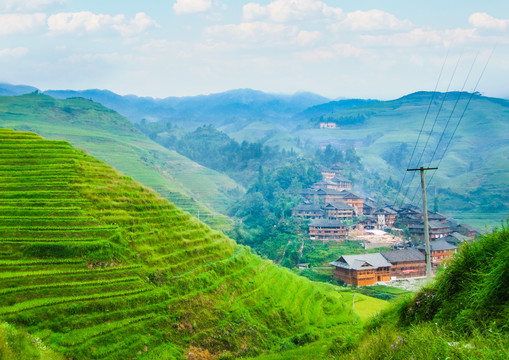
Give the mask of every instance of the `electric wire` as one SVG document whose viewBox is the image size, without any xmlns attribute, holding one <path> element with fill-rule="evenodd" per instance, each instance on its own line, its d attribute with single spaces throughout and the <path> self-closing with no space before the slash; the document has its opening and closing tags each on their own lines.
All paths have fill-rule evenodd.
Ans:
<svg viewBox="0 0 509 360">
<path fill-rule="evenodd" d="M 417 139 L 410 157 L 408 164 L 406 168 L 409 168 L 412 161 L 422 133 L 429 113 L 435 96 L 437 92 L 437 89 L 443 73 L 444 68 L 448 58 L 449 52 L 448 50 L 440 71 L 432 96 L 428 105 L 427 110 L 422 123 Z M 395 198 L 397 204 L 398 198 L 399 196 L 406 177 L 407 172 L 405 169 L 403 179 L 400 184 L 398 190 L 396 197 Z M 400 204 L 404 201 L 404 196 Z M 412 181 L 409 182 L 409 187 Z"/>
<path fill-rule="evenodd" d="M 430 139 L 433 134 L 434 129 L 437 123 L 444 104 L 446 100 L 448 93 L 456 72 L 462 56 L 460 55 L 454 69 L 441 103 L 430 131 L 427 138 L 426 142 L 423 148 L 416 167 L 418 167 L 421 162 L 424 155 Z M 406 198 L 410 189 L 410 185 L 415 177 L 415 172 L 413 172 L 410 182 L 405 193 L 404 198 Z"/>
<path fill-rule="evenodd" d="M 496 45 L 492 50 L 487 60 L 485 65 L 482 70 L 473 90 L 469 97 L 467 102 L 451 136 L 438 163 L 436 167 L 438 168 L 445 156 L 450 145 L 456 133 L 456 132 L 460 125 L 469 106 L 472 99 L 475 94 L 479 84 L 491 59 L 496 47 Z M 434 170 L 427 182 L 427 186 L 429 186 L 434 178 L 437 171 L 438 170 Z M 413 200 L 417 194 L 416 190 L 412 199 L 411 203 L 413 203 Z"/>
</svg>

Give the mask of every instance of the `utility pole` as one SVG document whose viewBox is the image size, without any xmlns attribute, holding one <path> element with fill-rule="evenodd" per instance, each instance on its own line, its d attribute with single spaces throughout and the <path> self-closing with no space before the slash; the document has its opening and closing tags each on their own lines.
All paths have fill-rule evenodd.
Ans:
<svg viewBox="0 0 509 360">
<path fill-rule="evenodd" d="M 422 198 L 423 200 L 424 224 L 424 235 L 426 247 L 426 271 L 428 283 L 431 279 L 432 274 L 431 269 L 431 255 L 430 248 L 429 231 L 428 216 L 426 194 L 426 187 L 425 182 L 424 171 L 431 170 L 437 170 L 437 167 L 433 168 L 425 168 L 421 166 L 420 168 L 411 169 L 407 169 L 407 171 L 420 171 L 421 175 Z"/>
</svg>

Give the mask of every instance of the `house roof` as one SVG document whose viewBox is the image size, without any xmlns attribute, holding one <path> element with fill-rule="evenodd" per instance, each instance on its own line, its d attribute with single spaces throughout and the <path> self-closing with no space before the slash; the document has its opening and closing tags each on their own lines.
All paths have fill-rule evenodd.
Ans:
<svg viewBox="0 0 509 360">
<path fill-rule="evenodd" d="M 321 211 L 321 207 L 319 205 L 315 204 L 310 204 L 300 203 L 293 208 L 293 210 L 302 211 Z"/>
<path fill-rule="evenodd" d="M 374 215 L 393 215 L 397 214 L 396 211 L 395 211 L 388 207 L 383 207 L 374 212 Z"/>
<path fill-rule="evenodd" d="M 316 192 L 319 194 L 334 195 L 339 195 L 342 193 L 338 191 L 333 189 L 322 188 L 318 188 Z"/>
<path fill-rule="evenodd" d="M 384 256 L 389 262 L 393 263 L 397 262 L 418 261 L 425 261 L 425 257 L 423 253 L 416 249 L 405 249 L 403 250 L 398 250 L 381 252 L 382 256 Z"/>
<path fill-rule="evenodd" d="M 335 176 L 332 180 L 332 181 L 345 182 L 351 183 L 351 181 L 350 180 L 343 177 L 339 175 L 335 175 Z"/>
<path fill-rule="evenodd" d="M 337 220 L 321 219 L 316 219 L 312 221 L 311 220 L 310 226 L 317 227 L 328 227 L 330 228 L 343 227 L 345 226 L 342 222 Z"/>
<path fill-rule="evenodd" d="M 348 269 L 358 270 L 365 269 L 375 269 L 381 267 L 390 267 L 392 264 L 387 261 L 380 253 L 376 253 L 372 254 L 346 255 L 341 256 L 340 258 L 335 261 L 330 263 L 331 265 Z"/>
<path fill-rule="evenodd" d="M 457 246 L 451 244 L 445 240 L 443 239 L 439 239 L 441 240 L 431 241 L 430 244 L 430 250 L 433 251 L 448 250 L 457 249 Z M 420 245 L 416 248 L 421 249 L 425 249 L 425 245 Z"/>
<path fill-rule="evenodd" d="M 358 195 L 354 193 L 349 191 L 343 190 L 341 193 L 342 197 L 346 199 L 359 199 L 362 198 Z"/>
<path fill-rule="evenodd" d="M 336 202 L 332 203 L 328 203 L 325 207 L 325 209 L 337 209 L 352 210 L 353 212 L 353 208 L 349 205 L 343 202 Z"/>
<path fill-rule="evenodd" d="M 442 229 L 446 228 L 449 229 L 448 225 L 437 221 L 432 220 L 434 221 L 429 221 L 428 224 L 430 231 L 438 229 Z M 410 223 L 409 228 L 419 228 L 424 229 L 424 224 L 422 220 L 420 220 L 422 221 L 416 224 L 411 224 Z"/>
<path fill-rule="evenodd" d="M 469 240 L 470 238 L 457 232 L 454 232 L 445 237 L 443 239 L 450 243 L 455 244 L 461 243 Z"/>
</svg>

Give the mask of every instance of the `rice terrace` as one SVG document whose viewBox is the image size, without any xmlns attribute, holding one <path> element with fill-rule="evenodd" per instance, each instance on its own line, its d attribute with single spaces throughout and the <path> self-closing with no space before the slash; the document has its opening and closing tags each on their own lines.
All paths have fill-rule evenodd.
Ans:
<svg viewBox="0 0 509 360">
<path fill-rule="evenodd" d="M 509 1 L 451 1 L 418 4 L 400 0 L 333 1 L 329 0 L 172 0 L 164 1 L 0 0 L 0 187 L 0 360 L 509 360 Z"/>
</svg>

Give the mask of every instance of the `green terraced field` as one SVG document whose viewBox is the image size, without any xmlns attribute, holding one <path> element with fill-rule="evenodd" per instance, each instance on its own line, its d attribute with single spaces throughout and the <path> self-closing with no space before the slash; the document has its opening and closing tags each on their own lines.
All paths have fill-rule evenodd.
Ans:
<svg viewBox="0 0 509 360">
<path fill-rule="evenodd" d="M 220 230 L 229 229 L 232 224 L 231 219 L 223 215 L 233 199 L 231 193 L 241 193 L 245 190 L 229 177 L 200 165 L 175 152 L 162 147 L 148 138 L 126 119 L 115 112 L 89 100 L 78 98 L 59 100 L 40 94 L 29 94 L 15 97 L 4 96 L 0 97 L 0 126 L 20 130 L 34 131 L 48 138 L 65 140 L 107 163 L 138 181 L 151 188 L 183 209 L 196 216 L 214 228 Z M 31 171 L 47 177 L 51 181 L 52 172 L 44 173 L 44 167 L 34 167 Z M 47 146 L 35 137 L 33 146 L 43 149 Z M 61 158 L 58 163 L 63 167 L 67 164 Z"/>
<path fill-rule="evenodd" d="M 315 284 L 256 256 L 161 197 L 155 192 L 63 141 L 47 141 L 33 133 L 0 129 L 0 321 L 37 337 L 59 354 L 78 359 L 177 359 L 186 357 L 191 349 L 200 349 L 215 355 L 251 356 L 277 349 L 291 337 L 312 332 L 326 339 L 337 330 L 350 329 L 353 320 L 363 317 L 351 312 L 351 294 L 343 295 L 328 284 Z"/>
</svg>

